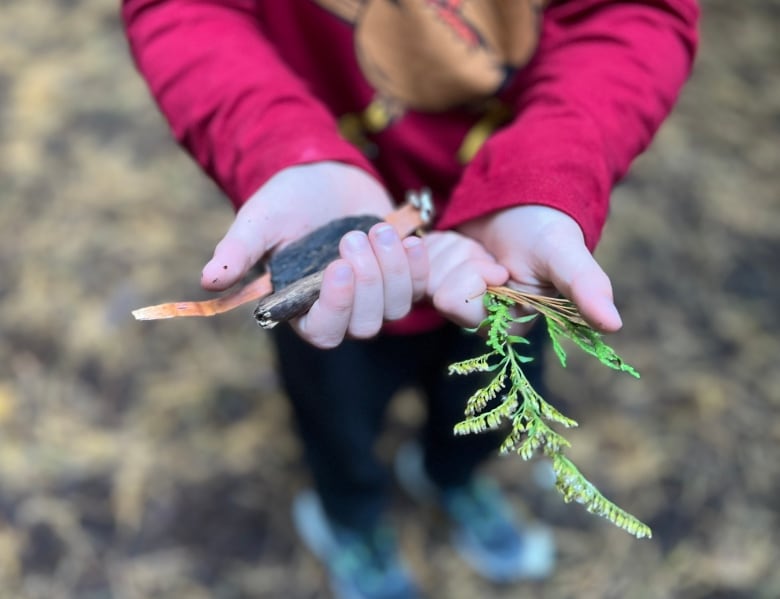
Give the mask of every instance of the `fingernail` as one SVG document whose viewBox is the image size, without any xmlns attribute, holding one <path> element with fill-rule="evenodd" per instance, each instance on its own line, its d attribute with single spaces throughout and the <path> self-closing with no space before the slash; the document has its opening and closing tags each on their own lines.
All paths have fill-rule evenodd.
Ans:
<svg viewBox="0 0 780 599">
<path fill-rule="evenodd" d="M 397 234 L 391 225 L 379 225 L 374 229 L 374 233 L 380 244 L 385 247 L 390 247 L 397 241 Z"/>
<path fill-rule="evenodd" d="M 345 235 L 343 239 L 346 246 L 350 251 L 359 252 L 368 249 L 368 243 L 366 235 L 363 233 L 354 231 Z"/>
<path fill-rule="evenodd" d="M 619 327 L 622 326 L 622 320 L 620 315 L 617 309 L 614 305 L 615 304 L 610 304 L 609 310 L 611 313 L 611 315 L 618 324 Z"/>
<path fill-rule="evenodd" d="M 402 240 L 402 243 L 406 249 L 411 251 L 415 251 L 415 252 L 420 250 L 422 245 L 422 240 L 418 237 L 414 236 L 410 236 Z"/>
</svg>

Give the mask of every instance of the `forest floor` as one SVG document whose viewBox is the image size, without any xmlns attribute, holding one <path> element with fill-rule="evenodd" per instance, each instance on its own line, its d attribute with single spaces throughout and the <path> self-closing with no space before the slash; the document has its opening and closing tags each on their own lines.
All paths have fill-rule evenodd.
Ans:
<svg viewBox="0 0 780 599">
<path fill-rule="evenodd" d="M 288 506 L 307 476 L 265 334 L 254 325 L 248 309 L 214 318 L 139 324 L 130 318 L 131 309 L 159 301 L 203 297 L 197 285 L 200 269 L 232 217 L 228 204 L 173 143 L 129 58 L 114 2 L 103 0 L 44 2 L 5 0 L 0 17 L 0 569 L 0 599 L 328 598 L 326 575 L 293 533 Z M 498 588 L 481 581 L 456 558 L 440 521 L 398 492 L 392 505 L 406 554 L 433 598 L 646 599 L 777 599 L 780 595 L 780 459 L 780 275 L 780 36 L 780 3 L 775 0 L 704 0 L 703 43 L 695 73 L 672 117 L 614 195 L 612 214 L 597 256 L 612 278 L 625 327 L 609 340 L 643 375 L 637 382 L 574 354 L 566 370 L 551 368 L 547 378 L 556 397 L 582 427 L 571 433 L 571 456 L 607 495 L 652 525 L 654 538 L 639 541 L 534 483 L 534 467 L 515 457 L 498 458 L 489 465 L 521 512 L 552 527 L 559 547 L 558 569 L 549 580 Z M 397 397 L 381 447 L 385 455 L 414 433 L 423 411 L 412 392 Z"/>
</svg>

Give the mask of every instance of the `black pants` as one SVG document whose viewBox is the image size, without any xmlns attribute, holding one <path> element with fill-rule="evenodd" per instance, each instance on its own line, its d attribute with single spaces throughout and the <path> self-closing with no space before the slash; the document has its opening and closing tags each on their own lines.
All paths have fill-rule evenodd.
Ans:
<svg viewBox="0 0 780 599">
<path fill-rule="evenodd" d="M 288 326 L 277 327 L 273 333 L 283 383 L 290 398 L 309 467 L 326 512 L 333 521 L 344 526 L 357 528 L 376 524 L 384 509 L 389 481 L 388 467 L 377 458 L 374 450 L 389 401 L 402 387 L 414 386 L 421 390 L 427 402 L 427 417 L 421 436 L 427 474 L 440 488 L 465 483 L 479 464 L 495 451 L 505 435 L 506 431 L 460 436 L 453 435 L 453 426 L 463 418 L 465 401 L 486 380 L 479 373 L 466 376 L 447 375 L 447 366 L 452 362 L 476 356 L 486 351 L 483 339 L 450 324 L 436 331 L 410 336 L 382 336 L 366 341 L 347 340 L 335 349 L 319 350 L 302 341 Z M 531 382 L 541 393 L 541 362 L 540 341 L 546 334 L 542 326 L 536 326 L 530 335 L 535 359 L 525 370 Z"/>
</svg>

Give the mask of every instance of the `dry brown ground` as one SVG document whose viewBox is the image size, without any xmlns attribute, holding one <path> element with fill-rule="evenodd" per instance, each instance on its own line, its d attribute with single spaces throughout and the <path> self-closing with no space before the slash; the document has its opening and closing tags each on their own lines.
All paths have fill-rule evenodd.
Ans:
<svg viewBox="0 0 780 599">
<path fill-rule="evenodd" d="M 112 0 L 4 0 L 0 16 L 0 569 L 0 598 L 327 598 L 324 574 L 292 534 L 288 501 L 305 476 L 264 335 L 244 312 L 213 319 L 143 325 L 130 320 L 129 309 L 164 299 L 197 295 L 198 271 L 231 216 L 227 205 L 172 143 L 129 61 Z M 518 459 L 499 459 L 491 466 L 522 507 L 554 527 L 560 546 L 560 568 L 548 582 L 502 589 L 487 586 L 458 564 L 438 524 L 400 495 L 395 504 L 404 544 L 428 590 L 440 598 L 780 598 L 778 497 L 780 493 L 780 340 L 778 260 L 780 256 L 780 35 L 780 3 L 774 0 L 704 0 L 704 41 L 696 73 L 672 119 L 618 192 L 599 258 L 612 275 L 626 327 L 612 342 L 643 374 L 641 381 L 619 377 L 577 357 L 568 370 L 551 372 L 550 383 L 580 424 L 571 455 L 606 493 L 648 521 L 656 531 L 653 541 L 638 541 L 529 483 L 531 469 Z M 385 447 L 410 434 L 420 414 L 413 397 L 399 399 Z"/>
</svg>

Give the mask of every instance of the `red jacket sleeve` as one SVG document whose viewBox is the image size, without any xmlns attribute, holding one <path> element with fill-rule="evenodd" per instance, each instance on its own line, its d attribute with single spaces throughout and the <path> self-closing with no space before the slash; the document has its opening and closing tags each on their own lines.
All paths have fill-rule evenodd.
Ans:
<svg viewBox="0 0 780 599">
<path fill-rule="evenodd" d="M 305 84 L 291 72 L 263 36 L 254 9 L 255 1 L 244 0 L 124 0 L 122 14 L 133 57 L 177 138 L 238 207 L 272 175 L 287 166 L 326 160 L 335 160 L 355 165 L 373 173 L 373 168 L 360 152 L 340 137 L 334 117 L 307 89 Z"/>
<path fill-rule="evenodd" d="M 526 204 L 543 204 L 566 212 L 581 225 L 589 248 L 595 248 L 606 218 L 612 186 L 625 174 L 633 159 L 646 148 L 655 132 L 670 111 L 691 69 L 696 47 L 698 10 L 695 0 L 618 1 L 610 0 L 582 0 L 553 3 L 544 13 L 540 46 L 531 64 L 520 73 L 514 88 L 517 116 L 512 123 L 489 139 L 467 167 L 438 226 L 449 229 L 463 222 L 503 208 Z"/>
</svg>

